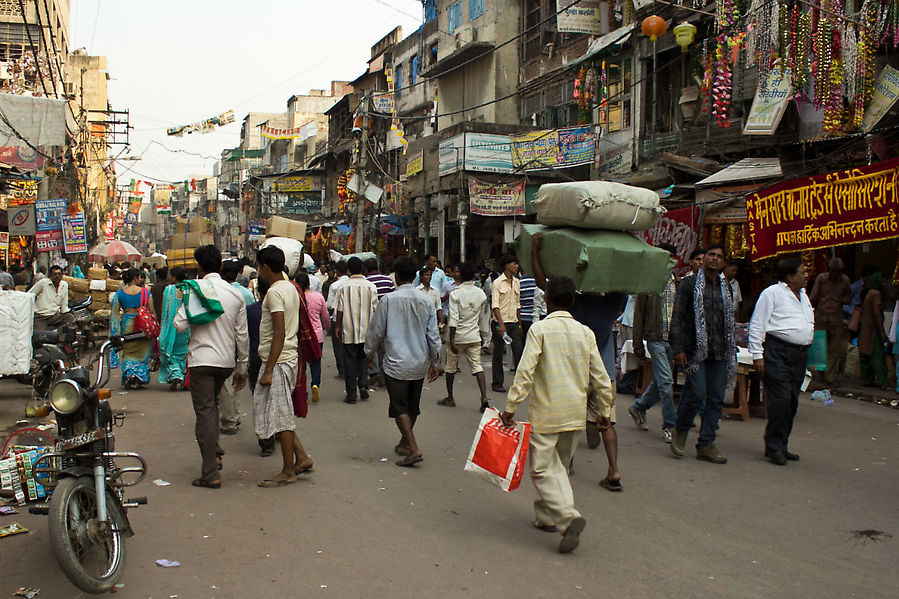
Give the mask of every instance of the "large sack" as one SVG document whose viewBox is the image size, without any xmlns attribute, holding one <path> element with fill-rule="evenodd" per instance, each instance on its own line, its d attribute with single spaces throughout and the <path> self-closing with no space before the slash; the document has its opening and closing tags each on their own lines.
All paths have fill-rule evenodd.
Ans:
<svg viewBox="0 0 899 599">
<path fill-rule="evenodd" d="M 340 262 L 347 261 L 353 257 L 357 257 L 361 259 L 364 263 L 367 259 L 372 258 L 376 258 L 375 254 L 371 252 L 364 252 L 345 255 L 339 253 L 333 250 L 329 250 L 329 255 L 330 259 L 334 262 Z"/>
<path fill-rule="evenodd" d="M 14 291 L 0 291 L 0 335 L 4 340 L 4 351 L 0 353 L 0 375 L 25 374 L 29 372 L 32 356 L 32 343 L 34 304 L 34 297 L 31 293 Z"/>
<path fill-rule="evenodd" d="M 69 288 L 70 294 L 75 293 L 79 293 L 86 294 L 89 290 L 89 281 L 85 279 L 78 279 L 68 276 L 64 276 L 63 280 L 67 282 Z"/>
<path fill-rule="evenodd" d="M 88 271 L 88 279 L 93 280 L 104 280 L 109 278 L 109 273 L 105 268 L 95 267 L 91 267 Z"/>
<path fill-rule="evenodd" d="M 542 184 L 532 205 L 537 209 L 537 223 L 549 226 L 570 226 L 591 229 L 603 229 L 625 231 L 644 231 L 652 228 L 660 215 L 667 211 L 659 205 L 659 196 L 654 191 L 613 182 L 595 181 Z"/>
<path fill-rule="evenodd" d="M 662 292 L 670 274 L 673 263 L 668 252 L 648 245 L 645 241 L 625 232 L 582 229 L 570 227 L 550 228 L 540 225 L 524 224 L 520 235 L 514 243 L 521 266 L 526 273 L 532 273 L 531 256 L 531 238 L 536 233 L 541 233 L 543 239 L 539 256 L 541 265 L 546 276 L 567 276 L 572 278 L 577 288 L 585 293 L 599 293 L 618 292 L 634 294 L 657 294 Z"/>
<path fill-rule="evenodd" d="M 271 246 L 277 247 L 283 251 L 285 256 L 285 265 L 288 270 L 289 277 L 295 276 L 302 262 L 303 252 L 303 246 L 301 242 L 287 237 L 268 237 L 259 249 Z"/>
</svg>

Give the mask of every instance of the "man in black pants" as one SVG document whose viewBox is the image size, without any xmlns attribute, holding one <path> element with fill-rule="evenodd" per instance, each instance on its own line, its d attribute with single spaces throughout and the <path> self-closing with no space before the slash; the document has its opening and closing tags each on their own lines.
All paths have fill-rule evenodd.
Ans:
<svg viewBox="0 0 899 599">
<path fill-rule="evenodd" d="M 808 280 L 807 270 L 799 258 L 784 258 L 777 263 L 778 282 L 765 289 L 759 297 L 750 324 L 749 347 L 757 370 L 763 377 L 766 393 L 767 424 L 765 434 L 765 456 L 774 464 L 785 465 L 787 460 L 799 461 L 799 456 L 788 450 L 789 439 L 798 405 L 798 399 L 806 368 L 808 348 L 812 342 L 814 333 L 814 312 L 805 290 Z"/>
<path fill-rule="evenodd" d="M 505 254 L 500 261 L 501 275 L 493 282 L 491 307 L 493 318 L 492 328 L 493 334 L 492 391 L 505 394 L 503 363 L 506 347 L 504 336 L 508 335 L 513 355 L 513 371 L 521 358 L 524 344 L 521 325 L 520 283 L 518 277 L 519 265 L 517 257 L 511 254 Z"/>
</svg>

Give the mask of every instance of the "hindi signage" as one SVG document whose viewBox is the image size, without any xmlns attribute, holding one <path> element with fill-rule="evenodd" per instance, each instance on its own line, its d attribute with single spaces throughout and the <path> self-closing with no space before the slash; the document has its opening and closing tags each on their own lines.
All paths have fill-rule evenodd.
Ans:
<svg viewBox="0 0 899 599">
<path fill-rule="evenodd" d="M 276 192 L 320 192 L 322 188 L 321 180 L 321 176 L 289 176 L 275 179 L 274 186 Z"/>
<path fill-rule="evenodd" d="M 591 126 L 573 128 L 539 131 L 511 136 L 512 158 L 514 166 L 526 170 L 535 170 L 570 167 L 592 163 L 595 158 L 595 134 Z"/>
<path fill-rule="evenodd" d="M 36 229 L 41 232 L 52 231 L 56 231 L 61 229 L 61 215 L 66 213 L 67 209 L 67 201 L 64 199 L 49 199 L 43 200 L 39 199 L 35 201 L 36 220 Z"/>
<path fill-rule="evenodd" d="M 768 73 L 765 86 L 759 86 L 757 90 L 743 131 L 744 135 L 773 135 L 777 128 L 786 110 L 789 101 L 793 96 L 793 90 L 791 82 L 791 72 L 789 68 L 781 69 L 777 66 Z"/>
<path fill-rule="evenodd" d="M 407 158 L 406 169 L 406 176 L 410 177 L 422 172 L 423 168 L 423 151 L 419 151 L 419 152 L 412 154 Z"/>
<path fill-rule="evenodd" d="M 470 213 L 486 216 L 516 216 L 525 214 L 525 180 L 508 184 L 497 184 L 483 181 L 470 177 L 468 178 Z"/>
<path fill-rule="evenodd" d="M 899 237 L 899 158 L 871 165 L 822 175 L 791 180 L 761 190 L 746 198 L 750 249 L 753 261 L 781 254 Z"/>
<path fill-rule="evenodd" d="M 899 98 L 899 71 L 890 66 L 886 65 L 877 78 L 875 82 L 872 96 L 864 115 L 862 128 L 863 132 L 869 132 L 893 106 Z"/>
<path fill-rule="evenodd" d="M 62 229 L 65 254 L 84 253 L 88 251 L 86 236 L 85 216 L 84 212 L 79 212 L 74 215 L 65 214 L 62 218 Z"/>
<path fill-rule="evenodd" d="M 63 250 L 63 235 L 62 230 L 54 230 L 52 231 L 39 231 L 35 233 L 36 249 L 37 253 Z"/>
<path fill-rule="evenodd" d="M 658 247 L 663 244 L 672 245 L 676 250 L 678 262 L 674 270 L 675 274 L 682 276 L 689 271 L 689 256 L 698 245 L 701 215 L 701 207 L 697 206 L 670 211 L 660 216 L 656 223 L 651 229 L 636 234 L 651 245 Z"/>
<path fill-rule="evenodd" d="M 602 32 L 600 14 L 600 4 L 598 0 L 557 0 L 556 5 L 557 32 L 562 33 L 581 33 L 595 35 L 600 35 Z"/>
<path fill-rule="evenodd" d="M 9 234 L 15 236 L 23 236 L 34 235 L 36 231 L 35 206 L 32 204 L 13 207 L 8 209 L 8 218 Z"/>
</svg>

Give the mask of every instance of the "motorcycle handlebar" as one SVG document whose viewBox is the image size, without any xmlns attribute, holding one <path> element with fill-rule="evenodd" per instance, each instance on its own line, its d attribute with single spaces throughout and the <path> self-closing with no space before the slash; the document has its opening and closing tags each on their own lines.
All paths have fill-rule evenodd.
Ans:
<svg viewBox="0 0 899 599">
<path fill-rule="evenodd" d="M 125 343 L 146 339 L 146 334 L 142 331 L 125 335 L 115 336 L 110 336 L 108 340 L 101 346 L 98 364 L 98 369 L 96 381 L 94 385 L 95 389 L 102 387 L 108 381 L 107 366 L 108 353 L 110 349 L 120 350 Z"/>
</svg>

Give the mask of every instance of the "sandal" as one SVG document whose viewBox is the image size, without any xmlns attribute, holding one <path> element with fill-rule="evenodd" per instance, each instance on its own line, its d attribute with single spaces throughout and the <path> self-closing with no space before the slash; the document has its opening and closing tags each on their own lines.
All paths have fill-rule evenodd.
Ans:
<svg viewBox="0 0 899 599">
<path fill-rule="evenodd" d="M 221 489 L 221 480 L 211 481 L 206 481 L 202 479 L 196 479 L 191 482 L 192 486 L 205 488 L 216 489 Z"/>
<path fill-rule="evenodd" d="M 311 472 L 314 470 L 314 463 L 310 462 L 308 465 L 304 466 L 295 465 L 295 474 L 298 475 Z"/>
<path fill-rule="evenodd" d="M 401 456 L 407 456 L 411 453 L 409 447 L 404 446 L 400 445 L 396 445 L 398 446 L 395 446 L 395 453 Z"/>
<path fill-rule="evenodd" d="M 451 407 L 455 407 L 456 405 L 454 401 L 448 398 L 444 398 L 444 399 L 438 401 L 437 404 L 438 406 Z"/>
<path fill-rule="evenodd" d="M 419 463 L 423 461 L 423 456 L 420 454 L 416 455 L 408 455 L 401 460 L 397 461 L 396 465 L 403 467 L 412 467 Z"/>
<path fill-rule="evenodd" d="M 272 488 L 289 485 L 295 483 L 297 478 L 292 477 L 290 478 L 278 478 L 266 479 L 258 483 L 258 487 L 268 488 Z"/>
<path fill-rule="evenodd" d="M 620 479 L 616 480 L 609 480 L 607 477 L 602 480 L 599 483 L 600 486 L 612 492 L 620 492 L 624 490 L 621 484 Z"/>
<path fill-rule="evenodd" d="M 218 456 L 216 459 L 217 468 L 220 472 L 223 468 L 223 462 L 221 456 Z"/>
</svg>

